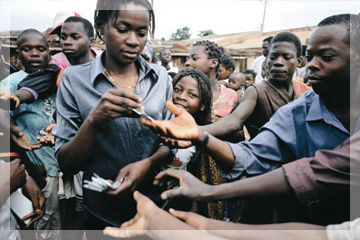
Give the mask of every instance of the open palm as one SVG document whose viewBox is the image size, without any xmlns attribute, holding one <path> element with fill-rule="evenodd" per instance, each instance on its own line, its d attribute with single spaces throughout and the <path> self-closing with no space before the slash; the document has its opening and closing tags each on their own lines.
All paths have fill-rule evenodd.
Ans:
<svg viewBox="0 0 360 240">
<path fill-rule="evenodd" d="M 172 102 L 167 102 L 166 105 L 170 112 L 176 116 L 171 120 L 158 121 L 142 120 L 143 124 L 151 128 L 158 134 L 163 137 L 165 137 L 180 140 L 196 140 L 199 136 L 199 129 L 193 117 L 187 112 L 183 109 L 178 108 Z"/>
</svg>

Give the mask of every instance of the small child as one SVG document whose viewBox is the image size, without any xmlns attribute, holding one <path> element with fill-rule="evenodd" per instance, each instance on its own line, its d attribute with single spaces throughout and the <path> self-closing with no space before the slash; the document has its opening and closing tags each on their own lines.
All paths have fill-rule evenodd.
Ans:
<svg viewBox="0 0 360 240">
<path fill-rule="evenodd" d="M 207 76 L 201 72 L 197 70 L 193 69 L 187 69 L 182 71 L 174 77 L 173 84 L 174 91 L 172 97 L 173 103 L 178 107 L 183 108 L 193 116 L 198 125 L 203 125 L 211 123 L 211 110 L 212 100 L 211 87 Z M 187 165 L 190 161 L 194 155 L 197 147 L 193 146 L 186 149 L 179 149 L 174 158 L 173 162 L 168 166 L 171 168 L 185 170 Z"/>
<path fill-rule="evenodd" d="M 228 87 L 232 89 L 237 92 L 238 96 L 239 94 L 239 98 L 240 100 L 243 96 L 245 92 L 246 78 L 244 74 L 242 73 L 234 73 L 229 76 L 229 82 Z"/>
<path fill-rule="evenodd" d="M 229 76 L 234 72 L 235 68 L 235 61 L 233 57 L 225 53 L 221 56 L 221 61 L 220 65 L 219 70 L 218 84 L 223 85 L 226 87 L 228 87 L 229 80 Z"/>
<path fill-rule="evenodd" d="M 174 78 L 173 83 L 174 89 L 172 99 L 173 97 L 173 103 L 178 107 L 184 109 L 192 115 L 198 125 L 205 125 L 211 123 L 212 95 L 211 86 L 208 77 L 203 73 L 194 69 L 187 69 L 182 71 Z M 212 185 L 216 185 L 225 183 L 225 180 L 222 176 L 217 163 L 215 161 L 207 152 L 200 151 L 194 146 L 184 149 L 179 149 L 175 156 L 173 161 L 170 167 L 180 169 L 185 169 L 191 160 L 191 165 L 189 171 L 203 182 Z M 198 213 L 204 216 L 222 220 L 224 215 L 225 202 L 221 201 L 215 201 L 217 202 L 199 203 L 196 206 Z"/>
<path fill-rule="evenodd" d="M 255 71 L 251 69 L 248 69 L 243 72 L 243 74 L 244 74 L 246 78 L 246 82 L 245 87 L 246 89 L 251 86 L 255 83 L 256 75 Z"/>
</svg>

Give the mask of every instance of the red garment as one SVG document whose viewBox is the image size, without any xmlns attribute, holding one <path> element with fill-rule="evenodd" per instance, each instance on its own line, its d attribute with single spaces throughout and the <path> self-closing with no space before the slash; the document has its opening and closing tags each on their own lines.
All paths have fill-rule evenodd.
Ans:
<svg viewBox="0 0 360 240">
<path fill-rule="evenodd" d="M 237 93 L 233 90 L 229 88 L 223 87 L 225 86 L 220 85 L 221 88 L 219 96 L 216 100 L 213 101 L 212 110 L 212 122 L 213 122 L 219 119 L 227 116 L 236 108 L 239 103 L 239 97 Z"/>
<path fill-rule="evenodd" d="M 296 80 L 294 81 L 293 82 L 296 94 L 296 98 L 298 98 L 304 93 L 307 91 L 312 90 L 312 88 L 311 88 L 307 85 L 303 83 Z"/>
</svg>

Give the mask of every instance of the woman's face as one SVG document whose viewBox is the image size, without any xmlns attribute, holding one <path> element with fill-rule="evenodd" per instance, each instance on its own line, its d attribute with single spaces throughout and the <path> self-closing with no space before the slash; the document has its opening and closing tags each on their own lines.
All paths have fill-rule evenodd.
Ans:
<svg viewBox="0 0 360 240">
<path fill-rule="evenodd" d="M 117 64 L 124 65 L 132 64 L 140 55 L 146 44 L 149 31 L 149 12 L 145 7 L 131 3 L 121 6 L 118 10 L 118 14 L 117 19 L 110 18 L 107 24 L 103 26 L 104 41 L 105 41 L 107 51 L 106 53 L 109 57 L 110 60 Z"/>
<path fill-rule="evenodd" d="M 172 95 L 173 101 L 173 103 L 177 106 L 184 109 L 192 115 L 196 114 L 199 111 L 204 110 L 201 108 L 203 108 L 201 104 L 201 97 L 197 81 L 192 77 L 190 76 L 185 76 L 174 86 L 173 97 Z"/>
</svg>

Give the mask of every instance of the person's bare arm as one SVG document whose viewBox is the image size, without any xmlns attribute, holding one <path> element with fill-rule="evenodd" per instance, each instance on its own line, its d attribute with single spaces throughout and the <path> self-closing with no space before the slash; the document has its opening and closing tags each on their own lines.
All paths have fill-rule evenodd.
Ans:
<svg viewBox="0 0 360 240">
<path fill-rule="evenodd" d="M 246 90 L 244 95 L 236 109 L 228 116 L 219 120 L 212 124 L 199 127 L 208 132 L 212 135 L 218 137 L 223 137 L 233 133 L 240 130 L 240 129 L 246 120 L 252 113 L 255 108 L 257 100 L 257 93 L 254 87 L 250 87 Z"/>
<path fill-rule="evenodd" d="M 310 240 L 327 240 L 325 227 L 315 225 L 299 223 L 289 223 L 279 224 L 259 225 L 237 224 L 207 218 L 191 212 L 187 212 L 177 211 L 170 209 L 171 214 L 181 220 L 198 230 L 204 230 L 212 235 L 218 236 L 226 239 L 243 240 L 266 240 L 270 239 L 285 240 L 291 239 L 292 240 L 301 240 L 305 239 Z"/>
<path fill-rule="evenodd" d="M 291 188 L 286 179 L 283 169 L 281 168 L 259 176 L 254 177 L 214 186 L 203 183 L 189 172 L 169 169 L 162 172 L 157 175 L 154 182 L 155 185 L 161 185 L 170 178 L 175 178 L 179 181 L 180 187 L 178 188 L 168 190 L 162 193 L 161 197 L 164 199 L 168 199 L 178 197 L 185 197 L 197 201 L 210 201 L 245 197 L 247 198 L 275 196 L 284 195 L 289 195 L 293 193 Z M 272 186 L 278 186 L 275 188 Z"/>
<path fill-rule="evenodd" d="M 27 104 L 34 102 L 35 100 L 34 96 L 28 91 L 20 89 L 15 92 L 14 91 L 14 95 L 20 100 L 20 103 L 29 103 Z"/>
</svg>

